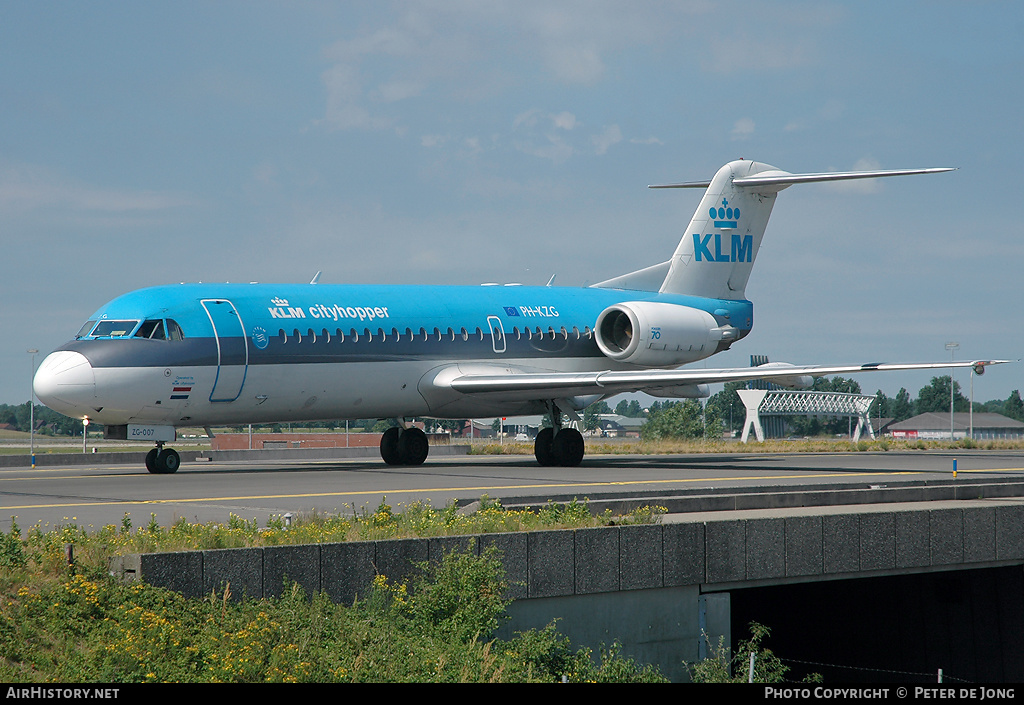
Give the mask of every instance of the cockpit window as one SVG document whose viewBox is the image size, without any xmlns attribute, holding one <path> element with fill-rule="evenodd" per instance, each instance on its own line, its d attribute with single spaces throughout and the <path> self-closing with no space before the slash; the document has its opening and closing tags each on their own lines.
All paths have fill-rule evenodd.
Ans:
<svg viewBox="0 0 1024 705">
<path fill-rule="evenodd" d="M 172 319 L 166 319 L 167 339 L 174 341 L 180 341 L 184 339 L 183 331 L 177 322 Z"/>
<path fill-rule="evenodd" d="M 83 326 L 75 337 L 78 339 L 88 336 L 90 332 L 96 324 L 96 320 L 88 320 Z"/>
<path fill-rule="evenodd" d="M 126 337 L 130 335 L 138 323 L 138 320 L 103 320 L 98 323 L 90 335 L 93 337 Z"/>
<path fill-rule="evenodd" d="M 165 340 L 164 323 L 160 318 L 155 320 L 146 320 L 139 328 L 134 337 L 158 340 Z"/>
</svg>

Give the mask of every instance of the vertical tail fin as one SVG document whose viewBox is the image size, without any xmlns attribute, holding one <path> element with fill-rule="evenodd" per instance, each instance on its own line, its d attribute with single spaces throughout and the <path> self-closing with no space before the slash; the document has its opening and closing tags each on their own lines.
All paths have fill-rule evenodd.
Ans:
<svg viewBox="0 0 1024 705">
<path fill-rule="evenodd" d="M 659 292 L 725 299 L 745 299 L 745 287 L 758 251 L 778 192 L 793 184 L 941 172 L 950 168 L 792 174 L 763 163 L 739 160 L 724 165 L 711 181 L 657 186 L 650 188 L 691 188 L 706 187 L 706 192 L 668 264 L 668 270 L 660 287 Z"/>
<path fill-rule="evenodd" d="M 773 167 L 760 163 L 739 160 L 723 166 L 708 184 L 704 195 L 670 261 L 669 270 L 660 288 L 663 293 L 685 294 L 724 299 L 743 299 L 747 281 L 764 233 L 779 187 L 772 187 L 755 190 L 737 185 L 735 180 L 764 172 L 782 173 Z M 688 183 L 676 187 L 690 187 Z"/>
</svg>

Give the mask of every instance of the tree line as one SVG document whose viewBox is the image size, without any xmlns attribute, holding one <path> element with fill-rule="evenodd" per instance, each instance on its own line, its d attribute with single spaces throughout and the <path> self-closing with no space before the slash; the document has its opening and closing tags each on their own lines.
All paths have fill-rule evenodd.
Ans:
<svg viewBox="0 0 1024 705">
<path fill-rule="evenodd" d="M 747 412 L 736 390 L 746 389 L 746 382 L 726 383 L 723 390 L 709 397 L 704 405 L 697 400 L 654 402 L 646 412 L 638 415 L 647 417 L 641 432 L 641 439 L 656 440 L 666 438 L 719 438 L 724 431 L 741 431 Z M 900 421 L 928 412 L 949 413 L 951 376 L 935 377 L 912 398 L 907 390 L 902 387 L 893 399 L 878 390 L 869 411 L 870 418 Z M 848 433 L 850 422 L 846 417 L 819 417 L 794 416 L 786 418 L 788 433 L 799 436 L 835 435 Z M 974 412 L 997 413 L 1024 423 L 1024 403 L 1019 390 L 1013 390 L 1007 399 L 973 403 Z M 826 392 L 863 393 L 857 380 L 840 377 L 823 378 L 815 378 L 811 391 Z M 970 402 L 962 393 L 958 382 L 953 381 L 953 406 L 956 413 L 970 410 Z M 615 409 L 618 414 L 627 402 L 623 401 Z M 587 409 L 586 421 L 595 405 Z"/>
<path fill-rule="evenodd" d="M 82 420 L 63 415 L 37 403 L 34 407 L 35 432 L 44 435 L 67 436 L 82 436 L 83 430 Z M 30 411 L 29 402 L 16 405 L 0 404 L 0 428 L 6 427 L 10 430 L 29 432 L 33 414 Z M 102 430 L 103 426 L 90 424 L 90 432 Z"/>
</svg>

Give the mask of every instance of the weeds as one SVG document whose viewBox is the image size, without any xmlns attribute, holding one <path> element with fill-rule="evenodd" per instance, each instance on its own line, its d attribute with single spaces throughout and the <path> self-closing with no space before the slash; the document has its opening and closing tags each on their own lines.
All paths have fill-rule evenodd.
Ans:
<svg viewBox="0 0 1024 705">
<path fill-rule="evenodd" d="M 656 670 L 623 657 L 617 644 L 602 649 L 595 659 L 588 648 L 573 652 L 551 623 L 546 629 L 524 632 L 507 641 L 494 640 L 493 632 L 506 617 L 505 580 L 498 555 L 492 549 L 479 556 L 469 553 L 450 553 L 439 564 L 423 565 L 423 575 L 410 585 L 393 583 L 378 575 L 368 598 L 347 606 L 333 604 L 322 594 L 306 595 L 294 584 L 277 599 L 230 601 L 228 591 L 196 600 L 141 583 L 120 583 L 95 568 L 84 572 L 43 573 L 30 561 L 18 569 L 20 578 L 7 584 L 0 598 L 0 682 L 508 682 L 647 682 L 664 680 Z"/>
</svg>

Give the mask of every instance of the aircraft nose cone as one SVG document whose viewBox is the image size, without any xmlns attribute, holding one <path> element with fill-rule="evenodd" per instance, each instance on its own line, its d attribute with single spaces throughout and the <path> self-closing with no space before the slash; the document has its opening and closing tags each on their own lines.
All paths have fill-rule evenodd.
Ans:
<svg viewBox="0 0 1024 705">
<path fill-rule="evenodd" d="M 69 416 L 80 417 L 91 413 L 95 404 L 95 380 L 94 371 L 88 359 L 80 353 L 72 351 L 57 351 L 47 356 L 40 365 L 33 380 L 33 388 L 38 399 L 49 408 Z"/>
</svg>

